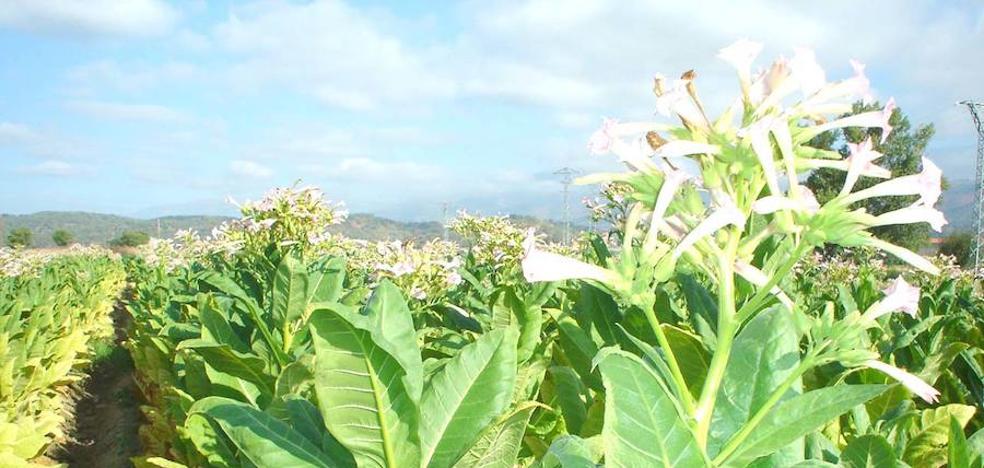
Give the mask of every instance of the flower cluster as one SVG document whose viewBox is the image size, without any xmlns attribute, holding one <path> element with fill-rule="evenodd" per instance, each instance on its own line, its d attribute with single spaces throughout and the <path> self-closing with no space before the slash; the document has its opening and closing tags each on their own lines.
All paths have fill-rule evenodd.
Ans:
<svg viewBox="0 0 984 468">
<path fill-rule="evenodd" d="M 529 240 L 521 266 L 528 281 L 590 280 L 643 310 L 653 307 L 653 285 L 668 280 L 678 267 L 699 271 L 716 284 L 722 300 L 718 332 L 729 335 L 772 299 L 795 308 L 780 286 L 781 281 L 811 250 L 829 244 L 848 247 L 867 246 L 887 252 L 930 274 L 940 272 L 932 262 L 912 251 L 876 238 L 867 231 L 875 226 L 927 222 L 938 232 L 947 221 L 934 207 L 941 193 L 941 170 L 926 158 L 919 174 L 894 178 L 876 162 L 883 156 L 870 138 L 852 146 L 849 157 L 808 145 L 812 139 L 827 131 L 846 127 L 878 128 L 882 144 L 891 132 L 890 118 L 897 107 L 891 98 L 882 109 L 836 118 L 852 110 L 853 102 L 869 99 L 869 83 L 862 64 L 852 61 L 854 76 L 830 83 L 810 50 L 798 49 L 790 60 L 780 58 L 756 75 L 750 69 L 763 46 L 744 40 L 722 50 L 718 56 L 736 68 L 741 94 L 720 116 L 711 119 L 698 95 L 695 72 L 689 71 L 673 82 L 657 75 L 654 88 L 656 112 L 681 123 L 676 125 L 653 122 L 622 122 L 607 118 L 589 140 L 588 149 L 595 154 L 613 153 L 629 171 L 583 177 L 581 183 L 609 182 L 631 187 L 623 196 L 630 206 L 625 218 L 620 255 L 597 266 L 541 250 Z M 823 205 L 800 181 L 803 174 L 820 167 L 845 171 L 846 180 L 838 195 Z M 869 198 L 919 195 L 913 206 L 875 216 L 852 205 Z M 736 311 L 735 275 L 758 287 L 755 295 Z M 863 360 L 845 359 L 841 363 L 877 368 L 907 384 L 908 377 Z M 706 389 L 696 416 L 713 407 L 715 389 Z M 886 180 L 863 190 L 853 190 L 862 175 Z M 913 292 L 899 284 L 886 295 L 904 294 L 908 301 Z M 835 334 L 819 333 L 820 337 L 858 343 Z M 686 168 L 697 168 L 699 177 L 688 173 Z M 763 259 L 760 246 L 771 246 Z M 885 312 L 868 312 L 869 319 Z M 846 347 L 833 346 L 843 355 Z"/>
<path fill-rule="evenodd" d="M 312 186 L 299 187 L 293 186 L 273 189 L 265 194 L 259 201 L 242 203 L 239 207 L 242 217 L 221 226 L 213 234 L 213 238 L 220 238 L 231 241 L 240 241 L 246 246 L 264 246 L 274 243 L 280 246 L 306 246 L 322 244 L 332 239 L 332 235 L 328 230 L 330 226 L 343 222 L 347 215 L 343 204 L 328 201 L 321 190 Z M 236 204 L 234 200 L 229 199 L 231 203 Z"/>
<path fill-rule="evenodd" d="M 440 240 L 431 240 L 418 249 L 413 244 L 396 241 L 375 243 L 376 256 L 375 261 L 371 266 L 370 278 L 375 282 L 385 278 L 389 279 L 409 295 L 413 299 L 423 302 L 434 302 L 463 281 L 459 271 L 462 262 L 457 255 L 458 249 L 456 244 Z"/>
<path fill-rule="evenodd" d="M 485 217 L 472 215 L 462 210 L 455 219 L 450 222 L 449 228 L 463 239 L 476 264 L 488 267 L 493 271 L 507 271 L 518 265 L 524 254 L 523 245 L 525 231 L 514 223 L 506 216 L 489 216 Z"/>
<path fill-rule="evenodd" d="M 118 259 L 119 255 L 110 250 L 100 246 L 75 244 L 66 249 L 20 249 L 0 248 L 0 277 L 36 276 L 46 265 L 54 260 L 66 257 L 105 257 Z"/>
</svg>

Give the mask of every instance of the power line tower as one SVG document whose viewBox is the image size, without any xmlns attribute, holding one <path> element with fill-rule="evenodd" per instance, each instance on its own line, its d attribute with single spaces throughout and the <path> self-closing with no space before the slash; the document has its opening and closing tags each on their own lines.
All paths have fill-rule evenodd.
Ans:
<svg viewBox="0 0 984 468">
<path fill-rule="evenodd" d="M 448 228 L 449 221 L 448 217 L 449 207 L 449 203 L 446 201 L 442 203 L 442 214 L 443 240 L 448 242 L 449 236 L 449 226 Z"/>
<path fill-rule="evenodd" d="M 580 171 L 569 167 L 563 167 L 552 174 L 560 176 L 560 180 L 563 185 L 564 215 L 564 244 L 570 244 L 571 238 L 570 228 L 571 228 L 570 210 L 569 193 L 571 184 L 572 185 L 576 175 L 580 173 Z"/>
<path fill-rule="evenodd" d="M 977 132 L 977 143 L 976 166 L 974 212 L 974 223 L 973 227 L 974 239 L 972 254 L 975 274 L 981 271 L 983 258 L 982 247 L 982 237 L 984 237 L 984 225 L 982 225 L 982 213 L 984 213 L 984 126 L 980 112 L 984 109 L 984 103 L 973 102 L 968 100 L 958 103 L 968 107 Z"/>
</svg>

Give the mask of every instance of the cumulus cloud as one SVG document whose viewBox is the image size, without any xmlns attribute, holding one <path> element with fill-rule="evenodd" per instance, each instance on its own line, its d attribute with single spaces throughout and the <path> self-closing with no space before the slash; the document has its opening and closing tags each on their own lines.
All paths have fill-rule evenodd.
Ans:
<svg viewBox="0 0 984 468">
<path fill-rule="evenodd" d="M 169 31 L 178 19 L 178 14 L 168 3 L 158 0 L 9 0 L 0 4 L 0 25 L 12 27 L 31 32 L 64 36 L 101 37 L 111 36 L 134 37 L 144 37 L 161 35 Z"/>
<path fill-rule="evenodd" d="M 270 178 L 275 173 L 272 169 L 256 162 L 247 160 L 233 160 L 230 164 L 229 168 L 232 173 L 239 176 L 261 179 Z"/>
</svg>

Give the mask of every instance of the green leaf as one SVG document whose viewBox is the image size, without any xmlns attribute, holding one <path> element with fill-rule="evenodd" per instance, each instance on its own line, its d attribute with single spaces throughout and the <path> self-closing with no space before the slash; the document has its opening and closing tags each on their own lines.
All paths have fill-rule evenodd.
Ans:
<svg viewBox="0 0 984 468">
<path fill-rule="evenodd" d="M 713 413 L 707 448 L 708 455 L 715 456 L 723 446 L 762 406 L 770 397 L 773 391 L 794 372 L 799 363 L 799 336 L 790 313 L 778 305 L 760 313 L 752 319 L 735 339 L 730 358 L 721 385 Z"/>
<path fill-rule="evenodd" d="M 516 343 L 518 332 L 511 328 L 491 331 L 463 348 L 434 375 L 421 400 L 421 414 L 425 416 L 420 423 L 421 465 L 432 467 L 449 467 L 461 457 L 489 424 L 493 422 L 510 404 L 516 377 Z"/>
<path fill-rule="evenodd" d="M 254 355 L 235 351 L 229 345 L 207 342 L 203 340 L 186 340 L 178 346 L 177 350 L 186 349 L 192 350 L 203 358 L 207 365 L 215 370 L 257 385 L 266 395 L 272 396 L 273 392 L 275 379 L 264 371 L 267 363 L 261 358 Z"/>
<path fill-rule="evenodd" d="M 355 467 L 355 461 L 352 456 L 325 428 L 324 421 L 317 407 L 307 400 L 296 396 L 286 398 L 286 408 L 291 426 L 316 446 L 320 446 L 322 450 L 329 454 L 341 467 Z"/>
<path fill-rule="evenodd" d="M 668 324 L 661 324 L 663 331 L 678 363 L 689 390 L 695 395 L 699 394 L 703 386 L 709 365 L 709 357 L 698 337 L 687 331 Z"/>
<path fill-rule="evenodd" d="M 542 468 L 592 468 L 596 467 L 601 454 L 597 453 L 588 441 L 579 437 L 572 435 L 564 435 L 554 440 L 551 444 L 541 463 Z"/>
<path fill-rule="evenodd" d="M 975 407 L 957 404 L 951 404 L 935 408 L 922 410 L 918 419 L 910 431 L 910 438 L 903 455 L 903 460 L 910 465 L 922 467 L 935 467 L 944 465 L 947 457 L 946 446 L 949 437 L 951 416 L 956 418 L 963 428 L 975 413 Z"/>
<path fill-rule="evenodd" d="M 778 404 L 769 412 L 758 426 L 727 460 L 728 466 L 743 466 L 760 457 L 769 455 L 795 440 L 815 430 L 854 407 L 875 397 L 889 387 L 885 385 L 838 385 L 823 388 L 790 398 Z"/>
<path fill-rule="evenodd" d="M 606 407 L 603 434 L 606 465 L 614 467 L 663 466 L 697 467 L 705 465 L 702 454 L 690 430 L 681 419 L 675 406 L 658 381 L 659 377 L 637 356 L 612 348 L 606 348 L 600 352 L 596 360 L 600 369 L 606 392 Z"/>
<path fill-rule="evenodd" d="M 574 434 L 580 434 L 581 428 L 587 417 L 587 409 L 585 398 L 587 391 L 576 372 L 569 367 L 561 366 L 554 366 L 547 369 L 553 382 L 557 402 L 569 433 Z"/>
<path fill-rule="evenodd" d="M 950 431 L 948 449 L 948 468 L 970 468 L 971 458 L 967 439 L 964 433 L 963 425 L 951 414 L 950 421 Z"/>
<path fill-rule="evenodd" d="M 571 366 L 581 377 L 588 386 L 596 390 L 601 390 L 602 386 L 597 374 L 592 369 L 592 361 L 598 352 L 596 345 L 572 317 L 568 316 L 562 316 L 556 319 L 559 330 L 559 343 L 564 355 Z"/>
<path fill-rule="evenodd" d="M 311 467 L 332 467 L 338 464 L 306 439 L 283 422 L 246 404 L 219 397 L 209 397 L 195 403 L 191 409 L 190 414 L 203 414 L 218 424 L 226 435 L 253 464 L 262 467 L 292 468 Z"/>
<path fill-rule="evenodd" d="M 273 278 L 272 303 L 272 312 L 275 319 L 282 324 L 292 322 L 303 315 L 307 306 L 308 292 L 308 275 L 305 267 L 292 255 L 286 255 L 279 264 Z"/>
<path fill-rule="evenodd" d="M 218 468 L 228 468 L 238 465 L 233 451 L 224 438 L 219 435 L 221 430 L 217 424 L 202 414 L 192 414 L 187 417 L 183 427 L 180 432 L 185 437 L 191 440 L 198 452 L 204 456 L 211 466 Z"/>
<path fill-rule="evenodd" d="M 404 384 L 414 403 L 419 402 L 423 385 L 423 368 L 420 352 L 417 346 L 417 339 L 409 308 L 399 289 L 388 280 L 384 280 L 374 290 L 363 311 L 363 315 L 367 317 L 376 344 L 397 360 L 406 373 Z"/>
<path fill-rule="evenodd" d="M 980 429 L 967 439 L 968 452 L 970 453 L 971 465 L 974 468 L 984 468 L 984 429 Z"/>
<path fill-rule="evenodd" d="M 515 464 L 530 417 L 537 406 L 536 404 L 528 403 L 518 407 L 504 419 L 489 427 L 461 458 L 455 465 L 456 468 L 512 468 Z"/>
<path fill-rule="evenodd" d="M 886 438 L 876 433 L 859 437 L 851 441 L 841 453 L 841 464 L 846 468 L 896 468 L 898 464 L 894 450 Z"/>
<path fill-rule="evenodd" d="M 316 392 L 320 409 L 328 429 L 354 456 L 360 467 L 369 466 L 390 467 L 419 465 L 418 407 L 408 388 L 408 373 L 402 362 L 390 352 L 393 346 L 380 336 L 382 332 L 369 317 L 340 309 L 315 309 L 310 318 L 313 344 L 316 356 L 314 370 Z M 412 327 L 407 321 L 395 317 L 389 325 L 388 334 L 403 335 L 392 328 L 402 326 Z M 376 314 L 395 306 L 388 306 L 376 301 Z M 414 344 L 411 351 L 417 352 Z"/>
<path fill-rule="evenodd" d="M 342 257 L 334 257 L 324 263 L 317 265 L 309 275 L 308 284 L 308 292 L 309 302 L 337 302 L 342 296 L 346 272 L 346 260 Z"/>
</svg>

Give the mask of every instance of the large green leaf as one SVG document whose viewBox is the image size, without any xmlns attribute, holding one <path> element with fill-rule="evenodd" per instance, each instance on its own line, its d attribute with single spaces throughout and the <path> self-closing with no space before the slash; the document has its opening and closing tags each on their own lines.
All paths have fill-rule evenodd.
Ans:
<svg viewBox="0 0 984 468">
<path fill-rule="evenodd" d="M 530 417 L 537 406 L 531 402 L 518 407 L 504 419 L 489 427 L 459 460 L 454 466 L 458 468 L 509 468 L 514 467 Z"/>
<path fill-rule="evenodd" d="M 202 340 L 185 340 L 176 349 L 190 349 L 202 357 L 208 366 L 215 370 L 254 384 L 266 395 L 273 395 L 275 378 L 266 372 L 267 363 L 261 358 L 252 354 L 236 352 L 229 345 L 213 343 Z"/>
<path fill-rule="evenodd" d="M 600 369 L 606 392 L 606 407 L 603 434 L 606 465 L 614 467 L 664 466 L 689 467 L 705 467 L 704 458 L 689 427 L 682 421 L 675 406 L 658 381 L 659 377 L 637 356 L 612 348 L 606 348 L 599 353 L 596 361 Z"/>
<path fill-rule="evenodd" d="M 385 350 L 398 362 L 406 373 L 404 384 L 413 402 L 419 402 L 423 385 L 423 368 L 420 352 L 417 346 L 417 339 L 409 308 L 400 290 L 388 280 L 384 280 L 374 290 L 365 307 L 363 314 L 367 319 L 376 344 Z"/>
<path fill-rule="evenodd" d="M 308 274 L 306 268 L 293 255 L 286 255 L 279 264 L 273 278 L 272 301 L 272 313 L 276 320 L 282 324 L 290 323 L 303 315 L 307 306 L 308 292 Z"/>
<path fill-rule="evenodd" d="M 587 408 L 586 399 L 587 391 L 576 372 L 568 366 L 552 366 L 548 370 L 552 381 L 557 404 L 563 417 L 568 432 L 575 435 L 580 434 L 581 428 L 587 417 Z"/>
<path fill-rule="evenodd" d="M 875 434 L 869 434 L 857 438 L 851 441 L 841 453 L 841 464 L 846 468 L 896 468 L 898 464 L 896 456 L 892 446 L 885 437 Z"/>
<path fill-rule="evenodd" d="M 438 371 L 429 382 L 421 400 L 421 413 L 423 417 L 420 426 L 421 466 L 446 467 L 453 465 L 469 448 L 488 425 L 494 421 L 510 404 L 516 377 L 516 345 L 518 333 L 513 327 L 491 331 L 463 348 Z"/>
<path fill-rule="evenodd" d="M 799 363 L 799 336 L 790 313 L 778 305 L 759 314 L 748 323 L 735 340 L 730 357 L 714 408 L 707 450 L 709 455 L 715 456 L 721 448 L 771 396 L 773 391 L 794 372 Z"/>
<path fill-rule="evenodd" d="M 889 387 L 885 385 L 838 385 L 823 388 L 790 398 L 774 407 L 762 420 L 758 426 L 727 460 L 727 466 L 744 466 L 757 458 L 771 454 L 797 439 L 815 430 L 854 407 L 875 397 Z"/>
<path fill-rule="evenodd" d="M 601 455 L 596 448 L 589 441 L 573 435 L 564 435 L 554 440 L 551 444 L 546 454 L 541 461 L 541 468 L 593 468 L 597 466 L 597 462 Z"/>
<path fill-rule="evenodd" d="M 947 456 L 946 445 L 949 437 L 951 416 L 955 417 L 963 428 L 975 413 L 975 407 L 957 404 L 951 404 L 940 407 L 922 410 L 918 419 L 910 431 L 910 438 L 903 455 L 903 460 L 911 466 L 928 467 L 934 467 L 941 466 L 946 463 Z"/>
<path fill-rule="evenodd" d="M 218 424 L 226 435 L 252 463 L 260 467 L 292 468 L 311 467 L 335 467 L 337 463 L 302 436 L 283 422 L 246 404 L 219 397 L 209 397 L 195 403 L 191 409 L 190 414 L 203 414 Z"/>
<path fill-rule="evenodd" d="M 340 300 L 343 292 L 346 270 L 345 271 L 346 263 L 344 257 L 335 257 L 323 263 L 316 265 L 310 273 L 308 281 L 308 297 L 310 302 L 335 302 Z"/>
<path fill-rule="evenodd" d="M 319 406 L 327 427 L 334 437 L 353 453 L 359 466 L 377 466 L 381 467 L 416 466 L 419 462 L 418 421 L 419 417 L 417 403 L 408 387 L 408 372 L 401 361 L 394 356 L 393 345 L 380 336 L 381 332 L 370 317 L 339 308 L 314 310 L 310 319 L 313 344 L 316 355 L 314 373 Z M 398 316 L 390 326 L 389 334 L 403 335 L 391 328 L 402 325 L 412 327 Z M 396 305 L 386 306 L 376 302 L 376 313 L 383 313 Z M 411 350 L 417 352 L 415 344 Z"/>
<path fill-rule="evenodd" d="M 709 365 L 709 357 L 700 340 L 697 336 L 687 331 L 668 324 L 662 324 L 661 327 L 669 345 L 672 349 L 688 388 L 695 396 L 702 389 Z"/>
<path fill-rule="evenodd" d="M 963 425 L 955 417 L 951 415 L 950 420 L 950 429 L 948 449 L 948 457 L 947 464 L 948 468 L 970 468 L 971 462 L 971 454 L 969 450 L 967 439 L 964 433 Z"/>
</svg>

